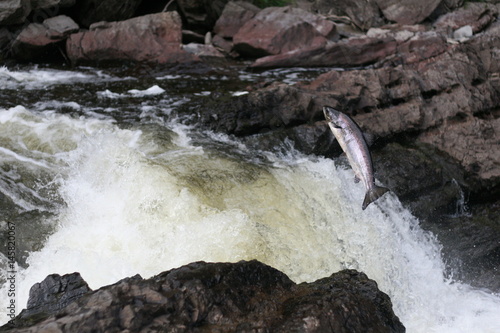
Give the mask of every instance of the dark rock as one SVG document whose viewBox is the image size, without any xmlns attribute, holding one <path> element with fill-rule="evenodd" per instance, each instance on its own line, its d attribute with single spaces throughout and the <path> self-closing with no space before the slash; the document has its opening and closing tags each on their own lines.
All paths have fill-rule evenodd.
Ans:
<svg viewBox="0 0 500 333">
<path fill-rule="evenodd" d="M 90 30 L 73 34 L 68 38 L 66 46 L 68 58 L 74 63 L 89 62 L 96 62 L 106 60 L 119 60 L 142 61 L 153 63 L 176 63 L 191 62 L 199 60 L 197 57 L 181 49 L 182 35 L 180 18 L 176 11 L 156 14 L 147 15 L 120 22 L 93 24 Z"/>
<path fill-rule="evenodd" d="M 63 15 L 44 20 L 43 24 L 33 23 L 28 25 L 18 34 L 11 47 L 11 51 L 14 58 L 25 61 L 45 61 L 62 57 L 59 42 L 63 41 L 72 33 L 79 30 L 78 26 L 70 17 Z"/>
<path fill-rule="evenodd" d="M 34 316 L 41 317 L 58 312 L 72 302 L 77 300 L 91 290 L 78 272 L 61 276 L 57 274 L 53 274 L 46 277 L 43 281 L 32 286 L 30 290 L 27 308 L 20 315 L 20 317 L 30 317 Z"/>
<path fill-rule="evenodd" d="M 260 10 L 259 8 L 255 6 L 250 3 L 242 1 L 229 1 L 225 7 L 221 15 L 215 24 L 213 31 L 218 35 L 225 38 L 232 38 L 245 23 L 256 15 Z"/>
<path fill-rule="evenodd" d="M 412 24 L 419 23 L 426 19 L 437 7 L 442 0 L 424 0 L 416 2 L 412 0 L 375 0 L 378 6 L 388 20 L 401 24 Z"/>
<path fill-rule="evenodd" d="M 32 8 L 30 0 L 6 0 L 0 2 L 0 25 L 9 25 L 20 24 L 24 23 Z"/>
<path fill-rule="evenodd" d="M 404 327 L 393 312 L 390 298 L 378 289 L 376 282 L 367 278 L 365 274 L 350 270 L 345 270 L 315 282 L 296 285 L 284 274 L 257 261 L 235 263 L 222 263 L 212 264 L 197 262 L 166 272 L 145 280 L 139 277 L 128 278 L 106 287 L 80 295 L 68 304 L 61 293 L 60 284 L 51 275 L 39 285 L 49 286 L 37 295 L 52 300 L 61 296 L 61 302 L 52 303 L 43 310 L 44 316 L 23 312 L 14 321 L 15 327 L 2 326 L 2 332 L 26 332 L 50 330 L 61 332 L 116 332 L 126 330 L 130 332 L 149 331 L 202 332 L 245 332 L 249 331 L 268 332 L 332 332 L 366 332 L 367 327 L 376 332 L 405 332 Z M 65 282 L 66 276 L 59 279 Z"/>
<path fill-rule="evenodd" d="M 32 0 L 31 2 L 33 10 L 44 9 L 52 8 L 57 7 L 55 8 L 70 7 L 74 5 L 75 5 L 76 1 L 77 0 Z"/>
<path fill-rule="evenodd" d="M 458 281 L 462 281 L 479 288 L 487 288 L 496 292 L 500 291 L 500 273 L 498 269 L 500 265 L 500 244 L 498 240 L 500 236 L 500 200 L 494 202 L 471 204 L 473 205 L 458 205 L 454 214 L 444 215 L 431 224 L 425 226 L 434 233 L 443 246 L 443 255 L 448 268 L 448 274 Z"/>
<path fill-rule="evenodd" d="M 287 7 L 268 7 L 260 12 L 242 26 L 233 38 L 235 51 L 244 56 L 251 57 L 259 57 L 272 54 L 278 54 L 298 49 L 316 47 L 324 45 L 330 40 L 336 39 L 336 31 L 334 23 L 320 17 L 297 8 Z"/>
<path fill-rule="evenodd" d="M 188 30 L 183 29 L 182 32 L 182 42 L 183 44 L 196 43 L 204 43 L 205 39 L 205 36 L 201 34 Z"/>
<path fill-rule="evenodd" d="M 79 0 L 73 8 L 72 11 L 73 15 L 72 16 L 81 26 L 88 27 L 93 23 L 103 21 L 119 21 L 128 19 L 132 17 L 142 0 Z"/>
</svg>

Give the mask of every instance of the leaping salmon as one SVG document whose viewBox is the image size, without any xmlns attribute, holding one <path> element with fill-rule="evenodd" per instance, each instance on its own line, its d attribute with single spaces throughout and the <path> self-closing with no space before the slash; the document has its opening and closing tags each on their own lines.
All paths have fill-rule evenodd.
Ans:
<svg viewBox="0 0 500 333">
<path fill-rule="evenodd" d="M 355 175 L 355 181 L 361 180 L 364 185 L 366 190 L 366 194 L 361 208 L 365 210 L 368 205 L 376 200 L 389 190 L 389 189 L 375 185 L 374 180 L 373 166 L 370 152 L 362 132 L 358 125 L 347 115 L 330 107 L 326 106 L 322 109 L 329 126 L 346 155 Z"/>
</svg>

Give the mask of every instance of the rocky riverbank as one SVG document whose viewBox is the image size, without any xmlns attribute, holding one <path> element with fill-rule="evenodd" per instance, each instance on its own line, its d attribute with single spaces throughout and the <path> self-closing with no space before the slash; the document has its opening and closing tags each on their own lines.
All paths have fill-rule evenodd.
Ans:
<svg viewBox="0 0 500 333">
<path fill-rule="evenodd" d="M 221 92 L 212 96 L 203 107 L 184 106 L 180 112 L 197 115 L 190 120 L 204 128 L 237 136 L 256 149 L 273 150 L 288 138 L 303 153 L 337 157 L 340 151 L 324 121 L 321 110 L 326 104 L 349 113 L 366 132 L 373 134 L 377 139 L 372 147 L 377 179 L 392 189 L 420 220 L 423 227 L 434 232 L 443 245 L 443 255 L 454 278 L 484 288 L 499 291 L 500 179 L 500 23 L 498 19 L 499 5 L 492 2 L 473 2 L 429 0 L 418 2 L 418 11 L 411 1 L 312 1 L 300 1 L 292 7 L 259 8 L 248 1 L 159 1 L 153 5 L 141 0 L 119 1 L 68 0 L 38 1 L 4 1 L 0 8 L 0 47 L 5 61 L 50 62 L 99 65 L 105 63 L 140 62 L 156 68 L 178 65 L 222 66 L 237 63 L 246 64 L 256 72 L 264 68 L 298 66 L 325 66 L 333 69 L 310 81 L 292 85 L 281 82 L 261 82 L 250 87 L 247 95 L 235 97 Z M 210 311 L 200 303 L 202 307 L 192 306 L 190 314 Z M 234 321 L 226 327 L 238 327 Z M 322 320 L 312 318 L 321 326 Z"/>
<path fill-rule="evenodd" d="M 14 321 L 15 329 L 8 332 L 46 332 L 50 331 L 69 332 L 149 332 L 156 331 L 183 332 L 293 332 L 297 331 L 312 332 L 364 332 L 367 326 L 376 332 L 405 332 L 404 327 L 393 312 L 389 297 L 378 290 L 377 284 L 362 273 L 351 270 L 342 271 L 312 283 L 295 284 L 284 274 L 257 261 L 229 264 L 224 263 L 212 264 L 201 262 L 193 263 L 158 275 L 149 279 L 143 279 L 139 276 L 124 279 L 114 284 L 92 292 L 78 273 L 61 276 L 51 275 L 31 289 L 28 309 L 22 312 Z"/>
</svg>

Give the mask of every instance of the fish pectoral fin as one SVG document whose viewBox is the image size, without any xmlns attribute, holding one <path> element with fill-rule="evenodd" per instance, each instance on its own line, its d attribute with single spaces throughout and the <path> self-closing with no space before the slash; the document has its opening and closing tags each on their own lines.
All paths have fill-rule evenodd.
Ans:
<svg viewBox="0 0 500 333">
<path fill-rule="evenodd" d="M 329 125 L 334 128 L 339 129 L 343 128 L 342 127 L 338 125 L 333 122 L 329 122 Z"/>
<path fill-rule="evenodd" d="M 362 205 L 362 209 L 365 210 L 368 205 L 373 202 L 379 198 L 384 194 L 389 191 L 389 189 L 384 187 L 376 186 L 375 184 L 375 186 L 368 191 L 367 191 Z"/>
</svg>

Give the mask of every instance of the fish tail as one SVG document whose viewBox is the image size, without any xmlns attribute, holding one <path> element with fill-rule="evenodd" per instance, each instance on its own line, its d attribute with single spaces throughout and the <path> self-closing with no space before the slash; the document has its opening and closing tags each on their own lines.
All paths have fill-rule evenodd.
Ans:
<svg viewBox="0 0 500 333">
<path fill-rule="evenodd" d="M 365 210 L 368 205 L 373 202 L 379 198 L 384 194 L 389 191 L 389 189 L 384 187 L 376 186 L 376 185 L 367 191 L 362 205 L 362 209 Z"/>
</svg>

